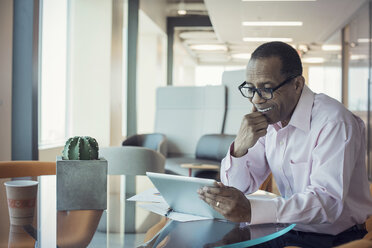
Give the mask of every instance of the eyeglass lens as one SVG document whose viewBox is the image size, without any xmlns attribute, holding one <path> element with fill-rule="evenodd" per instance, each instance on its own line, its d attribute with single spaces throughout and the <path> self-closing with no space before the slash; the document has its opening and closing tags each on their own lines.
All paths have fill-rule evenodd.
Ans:
<svg viewBox="0 0 372 248">
<path fill-rule="evenodd" d="M 272 95 L 271 90 L 261 89 L 257 88 L 257 89 L 250 87 L 243 87 L 242 86 L 241 91 L 245 97 L 249 98 L 253 98 L 256 91 L 258 91 L 257 92 L 261 98 L 267 99 L 267 100 L 272 98 Z"/>
</svg>

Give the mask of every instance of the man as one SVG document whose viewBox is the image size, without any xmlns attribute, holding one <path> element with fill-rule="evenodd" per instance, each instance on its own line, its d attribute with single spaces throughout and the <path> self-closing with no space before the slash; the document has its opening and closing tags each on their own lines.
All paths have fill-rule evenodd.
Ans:
<svg viewBox="0 0 372 248">
<path fill-rule="evenodd" d="M 289 235 L 300 235 L 307 245 L 310 240 L 313 247 L 328 247 L 361 238 L 366 232 L 362 225 L 372 212 L 372 201 L 370 196 L 365 164 L 365 128 L 362 120 L 355 116 L 340 103 L 324 94 L 315 94 L 305 85 L 300 58 L 295 49 L 283 42 L 270 42 L 262 45 L 255 50 L 247 66 L 245 82 L 238 87 L 242 95 L 250 100 L 253 105 L 253 112 L 244 116 L 237 136 L 221 165 L 221 182 L 215 187 L 205 187 L 199 191 L 200 197 L 228 219 L 235 222 L 248 222 L 252 224 L 271 223 L 296 223 L 295 231 Z M 249 200 L 243 195 L 255 192 L 271 172 L 274 176 L 282 197 L 269 200 Z M 287 244 L 285 240 L 280 245 Z"/>
</svg>

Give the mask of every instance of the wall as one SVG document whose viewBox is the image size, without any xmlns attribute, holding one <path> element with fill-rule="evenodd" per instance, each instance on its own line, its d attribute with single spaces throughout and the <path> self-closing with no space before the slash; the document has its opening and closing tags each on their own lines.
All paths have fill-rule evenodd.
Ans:
<svg viewBox="0 0 372 248">
<path fill-rule="evenodd" d="M 70 1 L 69 12 L 69 37 L 68 52 L 69 56 L 68 65 L 68 72 L 70 89 L 67 91 L 70 96 L 68 110 L 70 113 L 69 136 L 82 135 L 88 135 L 96 138 L 101 147 L 110 145 L 110 80 L 111 66 L 110 68 L 112 17 L 112 5 L 111 1 L 94 0 L 87 1 L 81 0 Z"/>
<path fill-rule="evenodd" d="M 61 156 L 62 152 L 64 148 L 63 146 L 59 146 L 61 147 L 56 147 L 45 149 L 39 149 L 39 159 L 40 161 L 44 161 L 55 162 L 57 156 Z"/>
<path fill-rule="evenodd" d="M 166 34 L 142 11 L 140 11 L 139 18 L 138 60 L 137 73 L 137 133 L 151 133 L 154 131 L 156 98 L 156 88 L 166 85 L 166 41 L 167 43 Z"/>
<path fill-rule="evenodd" d="M 13 0 L 1 0 L 0 3 L 0 160 L 11 160 L 11 106 L 12 84 L 12 57 L 13 13 Z"/>
<path fill-rule="evenodd" d="M 152 20 L 165 34 L 166 32 L 166 4 L 167 6 L 166 0 L 139 0 L 140 2 L 140 9 Z"/>
<path fill-rule="evenodd" d="M 178 86 L 194 86 L 195 84 L 195 72 L 197 64 L 194 61 L 187 52 L 180 42 L 175 41 L 173 49 L 174 49 L 173 58 L 174 65 L 173 66 L 173 85 Z"/>
</svg>

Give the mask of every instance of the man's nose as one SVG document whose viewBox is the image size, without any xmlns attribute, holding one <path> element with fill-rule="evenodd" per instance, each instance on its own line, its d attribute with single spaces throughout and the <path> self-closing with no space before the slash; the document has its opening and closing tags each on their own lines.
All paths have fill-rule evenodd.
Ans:
<svg viewBox="0 0 372 248">
<path fill-rule="evenodd" d="M 252 101 L 253 104 L 257 104 L 264 103 L 266 100 L 261 97 L 260 96 L 256 91 L 255 93 L 251 101 Z"/>
</svg>

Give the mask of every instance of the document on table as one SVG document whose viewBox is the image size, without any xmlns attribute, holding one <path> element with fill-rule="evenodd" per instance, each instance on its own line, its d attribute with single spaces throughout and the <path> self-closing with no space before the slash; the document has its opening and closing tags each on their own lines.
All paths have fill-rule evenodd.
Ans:
<svg viewBox="0 0 372 248">
<path fill-rule="evenodd" d="M 153 203 L 143 204 L 139 205 L 140 207 L 152 212 L 160 215 L 165 216 L 170 219 L 182 222 L 212 219 L 207 217 L 200 216 L 189 214 L 181 213 L 173 211 L 172 211 L 168 213 L 169 207 L 168 203 L 163 202 L 165 203 Z"/>
<path fill-rule="evenodd" d="M 151 188 L 134 196 L 127 199 L 127 201 L 149 202 L 147 203 L 141 204 L 138 206 L 147 210 L 163 216 L 166 216 L 171 219 L 182 222 L 190 221 L 203 220 L 209 219 L 211 218 L 200 216 L 176 212 L 174 211 L 168 212 L 169 206 L 165 201 L 156 188 Z"/>
<path fill-rule="evenodd" d="M 129 201 L 133 201 L 150 202 L 158 202 L 165 203 L 165 201 L 164 199 L 156 188 L 151 188 L 149 189 L 144 191 L 138 194 L 127 199 Z"/>
</svg>

